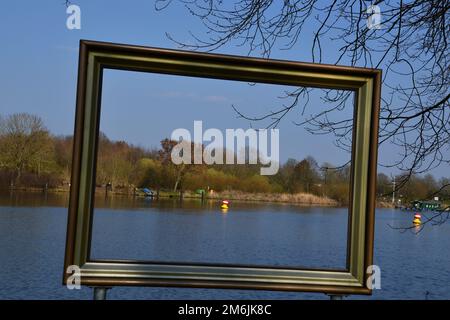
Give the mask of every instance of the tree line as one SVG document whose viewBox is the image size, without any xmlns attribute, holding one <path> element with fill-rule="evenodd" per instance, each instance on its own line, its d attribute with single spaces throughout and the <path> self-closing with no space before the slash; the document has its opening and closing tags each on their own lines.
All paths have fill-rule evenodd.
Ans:
<svg viewBox="0 0 450 320">
<path fill-rule="evenodd" d="M 265 193 L 309 193 L 334 199 L 343 204 L 348 202 L 350 174 L 350 165 L 336 166 L 330 163 L 319 164 L 313 157 L 309 156 L 302 160 L 290 159 L 280 166 L 278 173 L 272 176 L 259 175 L 259 165 L 248 164 L 242 165 L 229 164 L 219 165 L 205 165 L 173 164 L 170 157 L 173 148 L 177 142 L 164 138 L 158 148 L 148 149 L 133 145 L 124 141 L 113 141 L 100 132 L 98 148 L 96 182 L 98 186 L 110 185 L 114 188 L 128 192 L 136 188 L 147 187 L 157 190 L 179 191 L 184 190 L 194 191 L 199 189 L 220 191 L 231 190 Z M 72 155 L 72 136 L 53 136 L 38 116 L 23 113 L 0 117 L 0 186 L 5 187 L 15 186 L 32 187 L 61 187 L 70 183 L 70 175 Z M 397 193 L 406 201 L 425 198 L 435 195 L 448 198 L 448 194 L 444 194 L 444 190 L 439 191 L 439 186 L 450 183 L 448 178 L 437 180 L 429 174 L 424 176 L 414 176 Z M 392 190 L 392 178 L 380 172 L 378 176 L 377 192 L 379 197 L 384 197 L 388 200 Z"/>
</svg>

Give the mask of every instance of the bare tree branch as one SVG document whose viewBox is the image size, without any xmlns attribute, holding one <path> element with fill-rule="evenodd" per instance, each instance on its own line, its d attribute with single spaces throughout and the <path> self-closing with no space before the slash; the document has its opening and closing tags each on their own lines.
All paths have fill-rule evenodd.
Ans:
<svg viewBox="0 0 450 320">
<path fill-rule="evenodd" d="M 184 43 L 177 41 L 168 33 L 168 37 L 184 48 L 211 51 L 231 42 L 247 48 L 248 53 L 269 57 L 274 48 L 290 49 L 310 43 L 312 61 L 366 67 L 383 68 L 383 92 L 380 123 L 380 144 L 391 144 L 398 147 L 399 153 L 398 158 L 388 163 L 380 163 L 383 167 L 396 168 L 403 172 L 404 182 L 412 175 L 426 172 L 441 165 L 450 165 L 449 50 L 447 36 L 450 32 L 449 16 L 450 0 L 428 0 L 400 1 L 338 0 L 329 1 L 313 0 L 238 0 L 232 1 L 210 0 L 177 0 L 187 8 L 188 12 L 199 19 L 206 28 L 206 38 L 192 34 L 193 43 Z M 284 103 L 266 114 L 257 116 L 243 114 L 238 106 L 232 106 L 238 116 L 251 121 L 265 121 L 268 127 L 275 127 L 297 108 L 301 110 L 292 121 L 313 134 L 330 134 L 335 136 L 335 144 L 349 151 L 353 124 L 352 119 L 336 119 L 337 115 L 354 106 L 350 103 L 352 92 L 323 91 L 322 101 L 329 104 L 328 109 L 320 112 L 309 111 L 309 90 L 303 87 L 285 94 L 290 103 Z M 373 4 L 381 7 L 382 21 L 380 29 L 367 27 L 367 20 L 370 16 L 368 9 Z M 158 8 L 166 8 L 173 0 L 157 0 Z M 326 56 L 324 47 L 323 43 L 327 43 Z"/>
</svg>

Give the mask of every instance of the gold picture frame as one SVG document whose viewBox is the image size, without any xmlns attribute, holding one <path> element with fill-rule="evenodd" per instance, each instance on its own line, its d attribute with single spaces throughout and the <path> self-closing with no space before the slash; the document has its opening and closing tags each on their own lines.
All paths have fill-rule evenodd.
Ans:
<svg viewBox="0 0 450 320">
<path fill-rule="evenodd" d="M 381 71 L 377 69 L 358 68 L 214 54 L 172 50 L 81 40 L 80 45 L 72 171 L 63 283 L 67 283 L 70 276 L 66 271 L 69 266 L 75 265 L 80 268 L 81 284 L 91 286 L 163 286 L 248 289 L 322 292 L 330 294 L 371 294 L 371 289 L 367 282 L 369 275 L 366 270 L 372 264 L 373 250 L 375 198 L 379 113 L 381 82 Z M 352 148 L 347 263 L 346 270 L 302 269 L 237 265 L 150 262 L 146 261 L 92 260 L 90 256 L 90 247 L 95 186 L 96 158 L 99 131 L 100 103 L 102 83 L 102 73 L 104 68 L 166 74 L 276 84 L 350 90 L 355 91 L 355 105 Z"/>
</svg>

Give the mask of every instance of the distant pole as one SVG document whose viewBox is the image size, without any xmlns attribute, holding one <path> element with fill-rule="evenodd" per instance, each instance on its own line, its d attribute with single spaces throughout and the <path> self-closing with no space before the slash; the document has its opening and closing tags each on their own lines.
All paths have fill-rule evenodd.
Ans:
<svg viewBox="0 0 450 320">
<path fill-rule="evenodd" d="M 323 168 L 324 172 L 324 180 L 323 195 L 325 198 L 326 194 L 327 178 L 327 175 L 328 167 L 325 167 Z"/>
<path fill-rule="evenodd" d="M 395 177 L 393 177 L 393 186 L 392 199 L 392 203 L 395 204 L 395 190 L 396 184 Z"/>
<path fill-rule="evenodd" d="M 108 197 L 108 192 L 111 191 L 112 191 L 112 182 L 108 182 L 105 187 L 105 197 Z"/>
</svg>

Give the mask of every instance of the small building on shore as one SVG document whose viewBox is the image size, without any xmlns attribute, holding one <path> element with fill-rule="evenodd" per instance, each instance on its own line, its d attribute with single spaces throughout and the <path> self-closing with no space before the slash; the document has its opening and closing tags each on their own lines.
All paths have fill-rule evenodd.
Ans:
<svg viewBox="0 0 450 320">
<path fill-rule="evenodd" d="M 416 210 L 439 210 L 441 207 L 441 202 L 437 200 L 432 200 L 424 201 L 420 200 L 416 200 L 411 202 L 411 207 Z"/>
</svg>

